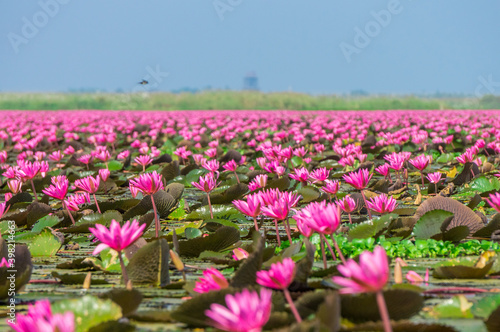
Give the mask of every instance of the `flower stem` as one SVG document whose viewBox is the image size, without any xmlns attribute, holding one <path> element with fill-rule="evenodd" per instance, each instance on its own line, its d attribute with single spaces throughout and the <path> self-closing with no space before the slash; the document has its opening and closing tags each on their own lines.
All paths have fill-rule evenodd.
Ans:
<svg viewBox="0 0 500 332">
<path fill-rule="evenodd" d="M 281 242 L 279 233 L 278 224 L 277 220 L 275 218 L 274 223 L 275 223 L 276 235 L 279 248 L 281 246 Z"/>
<path fill-rule="evenodd" d="M 346 262 L 345 258 L 340 249 L 338 245 L 338 244 L 333 236 L 333 234 L 330 235 L 330 236 L 332 240 L 333 246 L 334 244 L 335 249 L 339 256 L 343 264 L 347 263 Z"/>
<path fill-rule="evenodd" d="M 236 176 L 237 182 L 239 185 L 240 181 L 238 175 L 236 172 L 237 171 L 234 171 L 235 176 Z"/>
<path fill-rule="evenodd" d="M 101 211 L 97 201 L 95 193 L 94 192 L 93 197 L 98 211 L 98 213 L 101 213 Z"/>
<path fill-rule="evenodd" d="M 290 306 L 290 308 L 297 322 L 297 323 L 301 323 L 302 320 L 292 299 L 288 289 L 284 289 L 283 291 L 286 299 Z"/>
<path fill-rule="evenodd" d="M 292 244 L 291 232 L 290 225 L 288 220 L 288 216 L 287 219 L 286 217 L 284 221 L 283 219 L 283 222 L 285 226 L 285 228 L 290 245 Z"/>
<path fill-rule="evenodd" d="M 348 213 L 349 219 L 349 223 L 352 224 L 352 220 L 351 213 Z"/>
<path fill-rule="evenodd" d="M 322 253 L 324 268 L 326 271 L 327 267 L 327 263 L 325 250 L 324 241 L 324 240 L 321 236 L 320 239 L 320 244 Z"/>
<path fill-rule="evenodd" d="M 338 260 L 337 259 L 335 254 L 332 248 L 326 238 L 324 234 L 321 233 L 320 235 L 323 240 L 326 244 L 334 261 Z"/>
<path fill-rule="evenodd" d="M 75 225 L 75 221 L 71 213 L 71 212 L 65 203 L 63 199 L 62 204 L 64 209 L 65 208 L 67 212 L 68 213 L 73 225 Z"/>
<path fill-rule="evenodd" d="M 392 328 L 387 308 L 383 294 L 381 290 L 376 293 L 377 306 L 378 305 L 381 318 L 382 318 L 384 329 L 385 332 L 392 332 Z"/>
<path fill-rule="evenodd" d="M 31 184 L 34 197 L 36 202 L 38 202 L 38 199 L 36 191 L 34 184 L 33 179 L 30 179 Z"/>
<path fill-rule="evenodd" d="M 210 213 L 211 219 L 215 218 L 213 216 L 213 211 L 212 209 L 210 197 L 208 191 L 207 193 L 207 197 Z"/>
<path fill-rule="evenodd" d="M 422 171 L 420 175 L 421 175 L 422 184 L 422 188 L 424 185 L 424 181 L 423 172 Z"/>
<path fill-rule="evenodd" d="M 365 205 L 366 208 L 368 213 L 369 218 L 372 219 L 372 217 L 370 209 L 369 210 L 367 202 L 366 197 L 363 190 L 361 190 L 361 192 Z"/>
<path fill-rule="evenodd" d="M 256 231 L 259 231 L 259 229 L 256 217 L 253 217 L 253 219 Z"/>
<path fill-rule="evenodd" d="M 127 285 L 129 280 L 127 272 L 125 266 L 122 256 L 122 251 L 118 252 L 120 263 L 121 268 L 124 282 L 125 285 Z"/>
<path fill-rule="evenodd" d="M 155 233 L 157 239 L 159 236 L 160 223 L 159 220 L 156 207 L 154 200 L 153 195 L 151 195 L 151 199 L 154 212 L 155 216 Z"/>
</svg>

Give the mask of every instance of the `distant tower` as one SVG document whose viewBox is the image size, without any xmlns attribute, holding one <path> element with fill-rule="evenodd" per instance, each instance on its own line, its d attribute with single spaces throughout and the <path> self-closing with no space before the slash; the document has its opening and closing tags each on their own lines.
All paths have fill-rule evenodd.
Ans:
<svg viewBox="0 0 500 332">
<path fill-rule="evenodd" d="M 259 91 L 258 82 L 258 78 L 255 72 L 250 72 L 244 77 L 243 84 L 243 90 Z"/>
</svg>

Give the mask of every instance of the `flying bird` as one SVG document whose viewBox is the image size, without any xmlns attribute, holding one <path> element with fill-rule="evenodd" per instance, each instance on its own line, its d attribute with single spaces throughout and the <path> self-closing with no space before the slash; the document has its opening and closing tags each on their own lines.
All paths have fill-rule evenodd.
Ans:
<svg viewBox="0 0 500 332">
<path fill-rule="evenodd" d="M 143 79 L 142 81 L 137 84 L 145 85 L 150 83 L 148 81 Z"/>
</svg>

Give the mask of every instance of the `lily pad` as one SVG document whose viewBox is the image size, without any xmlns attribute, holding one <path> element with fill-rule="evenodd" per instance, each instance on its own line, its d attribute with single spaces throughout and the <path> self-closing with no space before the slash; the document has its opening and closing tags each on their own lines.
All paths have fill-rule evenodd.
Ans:
<svg viewBox="0 0 500 332">
<path fill-rule="evenodd" d="M 437 234 L 441 234 L 441 226 L 445 220 L 453 216 L 453 213 L 444 210 L 436 209 L 437 210 L 432 210 L 426 213 L 419 219 L 415 225 L 413 231 L 416 239 L 429 239 Z"/>
<path fill-rule="evenodd" d="M 169 247 L 168 242 L 164 239 L 160 239 L 149 243 L 141 248 L 132 256 L 126 269 L 130 280 L 135 284 L 153 284 L 159 286 L 163 286 L 169 284 Z"/>
<path fill-rule="evenodd" d="M 75 316 L 75 327 L 77 332 L 84 332 L 95 326 L 108 321 L 118 320 L 122 315 L 120 306 L 108 299 L 109 300 L 100 299 L 94 296 L 86 295 L 77 299 L 64 300 L 56 302 L 52 305 L 52 311 L 55 313 L 63 313 L 69 311 L 73 312 Z"/>
<path fill-rule="evenodd" d="M 391 289 L 384 292 L 384 296 L 391 319 L 395 320 L 406 319 L 418 313 L 423 308 L 424 302 L 422 296 L 417 292 L 404 289 Z M 376 301 L 375 294 L 372 293 L 353 295 L 341 295 L 342 317 L 358 322 L 361 321 L 376 321 L 380 320 L 380 315 Z"/>
<path fill-rule="evenodd" d="M 208 250 L 217 252 L 228 248 L 240 240 L 240 236 L 238 231 L 234 227 L 223 226 L 214 233 L 204 237 L 183 241 L 179 241 L 179 254 L 183 256 L 197 257 L 204 251 Z"/>
<path fill-rule="evenodd" d="M 58 238 L 52 234 L 52 232 L 48 229 L 44 229 L 41 233 L 34 238 L 29 244 L 28 242 L 28 247 L 33 257 L 48 256 L 52 256 L 56 254 L 60 248 L 61 248 L 62 244 Z"/>
<path fill-rule="evenodd" d="M 467 257 L 458 259 L 445 261 L 434 266 L 433 276 L 436 278 L 449 279 L 480 279 L 484 278 L 494 264 L 494 260 L 492 260 L 483 267 L 475 267 L 477 259 Z"/>
</svg>

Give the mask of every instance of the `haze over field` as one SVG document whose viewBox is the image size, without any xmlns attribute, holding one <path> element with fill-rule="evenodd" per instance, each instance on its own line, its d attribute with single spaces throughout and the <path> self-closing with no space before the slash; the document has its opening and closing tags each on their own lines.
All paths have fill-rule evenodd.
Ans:
<svg viewBox="0 0 500 332">
<path fill-rule="evenodd" d="M 118 91 L 133 92 L 137 82 L 144 78 L 149 79 L 151 91 L 174 91 L 185 88 L 242 89 L 244 75 L 254 70 L 259 78 L 259 86 L 262 91 L 295 91 L 309 93 L 348 93 L 356 91 L 372 93 L 431 94 L 436 92 L 459 93 L 475 96 L 500 93 L 500 68 L 498 61 L 500 39 L 491 37 L 500 29 L 500 2 L 440 1 L 338 1 L 320 0 L 314 1 L 214 0 L 194 3 L 189 1 L 138 1 L 124 0 L 119 2 L 51 0 L 25 2 L 2 2 L 0 13 L 0 92 L 50 91 L 78 91 L 85 89 L 113 92 Z"/>
</svg>

